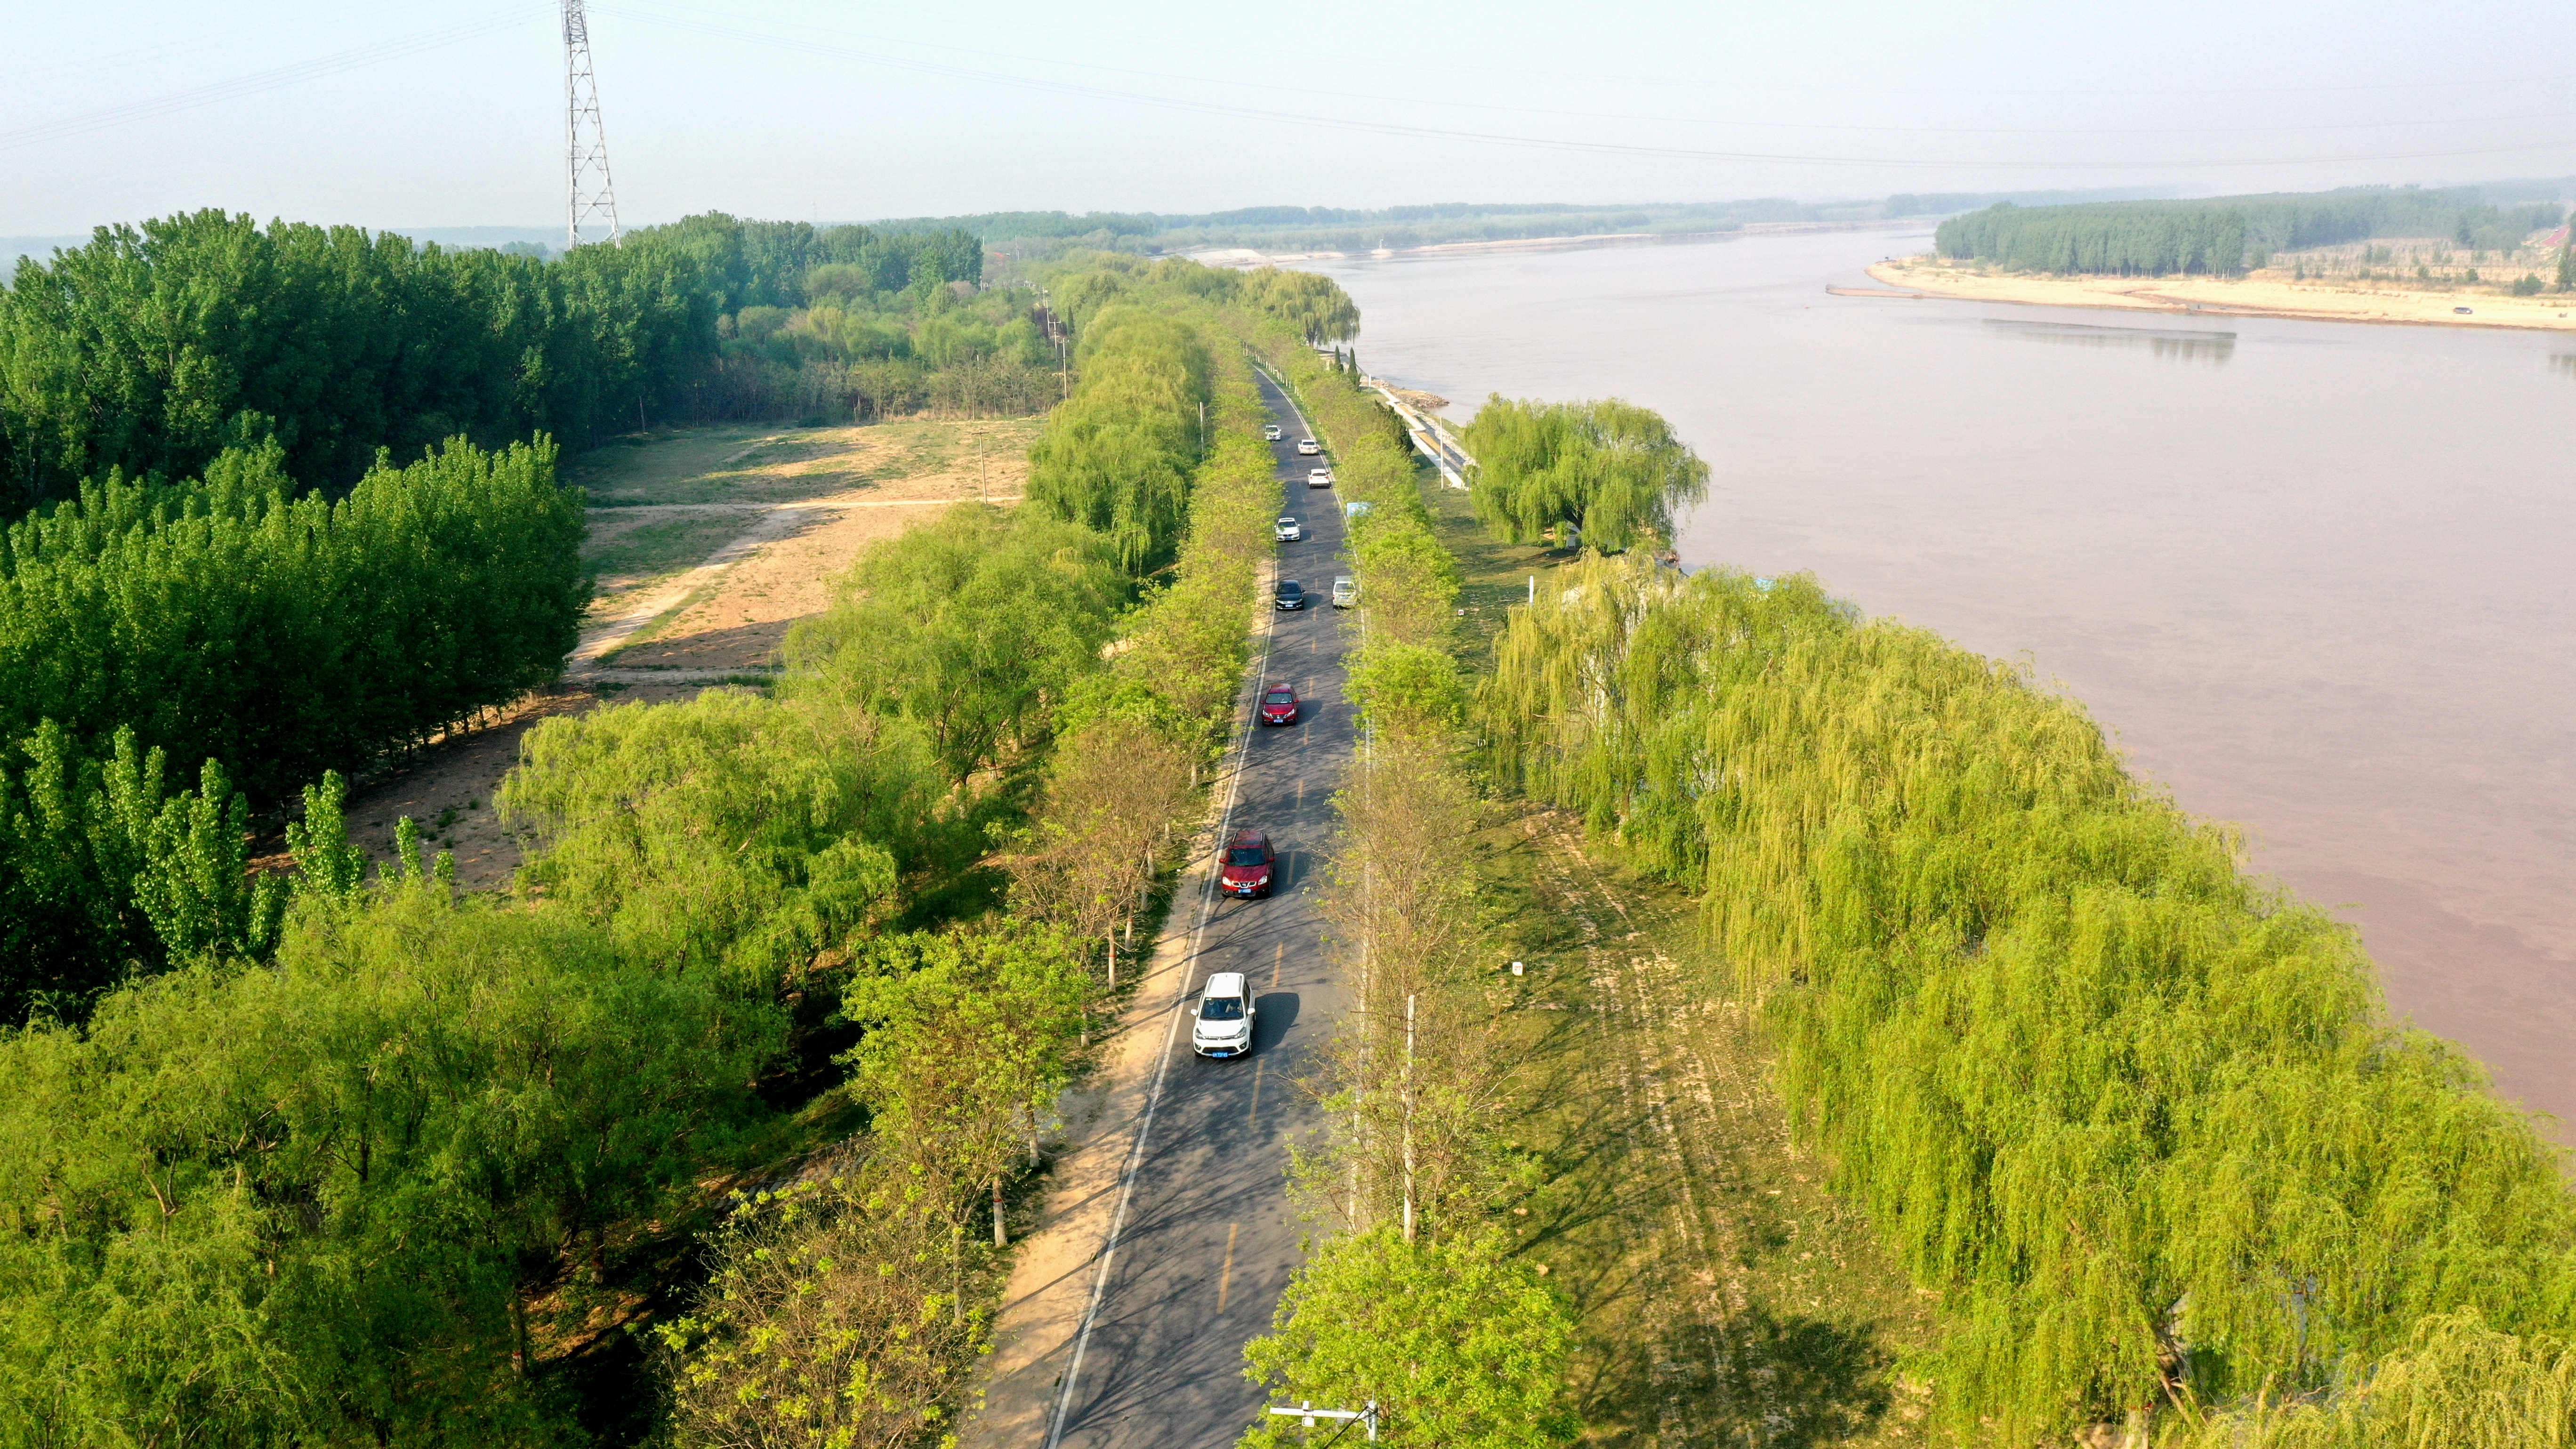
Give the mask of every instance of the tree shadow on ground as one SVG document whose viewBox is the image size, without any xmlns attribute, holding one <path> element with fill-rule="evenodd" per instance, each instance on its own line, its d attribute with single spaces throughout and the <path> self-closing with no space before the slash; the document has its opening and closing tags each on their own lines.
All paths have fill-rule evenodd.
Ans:
<svg viewBox="0 0 2576 1449">
<path fill-rule="evenodd" d="M 1686 1382 L 1696 1389 L 1702 1412 L 1696 1416 L 1719 1444 L 1745 1440 L 1774 1449 L 1808 1449 L 1873 1432 L 1894 1399 L 1886 1379 L 1896 1360 L 1868 1330 L 1797 1314 L 1781 1315 L 1758 1303 L 1725 1325 L 1690 1325 L 1667 1337 L 1653 1371 L 1660 1380 Z"/>
</svg>

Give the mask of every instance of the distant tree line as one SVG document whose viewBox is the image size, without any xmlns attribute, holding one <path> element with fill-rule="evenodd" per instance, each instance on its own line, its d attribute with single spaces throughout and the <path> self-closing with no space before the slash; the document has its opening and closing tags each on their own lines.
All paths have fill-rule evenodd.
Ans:
<svg viewBox="0 0 2576 1449">
<path fill-rule="evenodd" d="M 2476 189 L 2361 188 L 2335 192 L 2244 196 L 2185 201 L 2136 201 L 2029 207 L 2006 202 L 1945 220 L 1935 233 L 1935 248 L 1941 256 L 2033 271 L 2135 275 L 2238 272 L 2250 256 L 2383 237 L 2446 237 L 2476 249 L 2511 249 L 2533 231 L 2557 225 L 2563 209 L 2551 201 L 2502 206 L 2480 201 Z"/>
<path fill-rule="evenodd" d="M 951 230 L 880 236 L 864 228 L 744 222 L 717 213 L 629 234 L 622 245 L 578 247 L 554 263 L 492 250 L 448 250 L 358 228 L 272 223 L 212 210 L 100 230 L 88 245 L 22 262 L 0 299 L 0 502 L 24 509 L 110 472 L 175 479 L 197 475 L 223 449 L 275 438 L 289 476 L 308 486 L 347 488 L 385 448 L 408 458 L 453 435 L 491 448 L 544 431 L 576 443 L 688 409 L 723 351 L 719 319 L 747 308 L 805 306 L 808 279 L 822 274 L 845 296 L 979 280 L 982 251 L 972 235 Z"/>
</svg>

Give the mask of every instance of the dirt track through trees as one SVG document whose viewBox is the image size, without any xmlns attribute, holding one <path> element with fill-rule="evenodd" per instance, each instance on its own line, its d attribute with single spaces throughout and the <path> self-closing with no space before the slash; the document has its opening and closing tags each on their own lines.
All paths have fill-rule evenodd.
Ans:
<svg viewBox="0 0 2576 1449">
<path fill-rule="evenodd" d="M 966 500 L 1015 501 L 1025 476 L 1025 451 L 1038 419 L 964 421 L 909 421 L 831 429 L 732 427 L 680 430 L 594 449 L 565 471 L 590 492 L 592 533 L 584 554 L 601 573 L 601 592 L 562 685 L 518 700 L 478 728 L 436 743 L 368 782 L 348 805 L 352 839 L 376 861 L 392 859 L 396 821 L 407 815 L 423 826 L 426 849 L 452 851 L 465 889 L 506 887 L 522 858 L 518 841 L 496 820 L 491 800 L 529 728 L 553 715 L 584 712 L 604 702 L 678 700 L 728 680 L 757 682 L 776 668 L 780 643 L 795 621 L 828 607 L 833 583 L 864 547 Z"/>
<path fill-rule="evenodd" d="M 1928 1305 L 1878 1249 L 1862 1217 L 1823 1191 L 1823 1165 L 1790 1151 L 1787 1119 L 1768 1079 L 1769 1057 L 1749 1013 L 1690 941 L 1689 903 L 1674 893 L 1623 882 L 1586 852 L 1578 830 L 1565 818 L 1538 814 L 1525 820 L 1528 909 L 1552 935 L 1527 949 L 1554 957 L 1538 989 L 1567 999 L 1534 1004 L 1556 1017 L 1538 1054 L 1543 1111 L 1531 1128 L 1562 1174 L 1536 1197 L 1532 1252 L 1577 1296 L 1591 1348 L 1576 1375 L 1585 1420 L 1599 1442 L 1646 1447 L 1921 1443 L 1923 1402 L 1897 1379 L 1897 1353 L 1928 1341 Z"/>
</svg>

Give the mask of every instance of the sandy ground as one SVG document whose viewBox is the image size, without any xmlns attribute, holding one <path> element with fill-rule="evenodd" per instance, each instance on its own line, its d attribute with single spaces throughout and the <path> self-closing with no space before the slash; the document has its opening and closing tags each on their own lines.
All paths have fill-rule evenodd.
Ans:
<svg viewBox="0 0 2576 1449">
<path fill-rule="evenodd" d="M 590 489 L 594 504 L 584 556 L 636 565 L 602 575 L 591 619 L 560 686 L 524 698 L 480 727 L 436 743 L 369 783 L 347 805 L 351 839 L 379 862 L 392 860 L 396 822 L 407 815 L 422 826 L 426 848 L 454 852 L 460 884 L 472 890 L 504 887 L 523 859 L 519 842 L 500 826 L 491 802 L 527 731 L 543 719 L 586 711 L 606 701 L 680 701 L 730 676 L 767 670 L 791 624 L 828 606 L 832 583 L 864 546 L 965 500 L 1013 501 L 1021 492 L 1036 419 L 948 422 L 907 421 L 837 429 L 714 428 L 678 430 L 592 451 L 566 472 Z M 639 557 L 630 545 L 640 530 L 657 530 L 663 542 Z"/>
<path fill-rule="evenodd" d="M 2387 323 L 2576 331 L 2576 297 L 2546 293 L 2526 298 L 2479 292 L 2406 290 L 2397 285 L 2328 281 L 2297 282 L 2257 276 L 2249 278 L 1990 275 L 1916 258 L 1870 266 L 1869 275 L 1880 282 L 1935 297 L 2040 305 L 2120 309 L 2182 315 L 2235 315 Z M 2467 316 L 2453 310 L 2464 306 L 2473 309 Z"/>
</svg>

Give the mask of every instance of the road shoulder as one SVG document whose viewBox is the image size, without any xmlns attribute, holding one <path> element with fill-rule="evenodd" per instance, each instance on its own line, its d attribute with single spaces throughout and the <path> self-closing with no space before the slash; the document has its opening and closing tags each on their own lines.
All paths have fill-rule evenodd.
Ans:
<svg viewBox="0 0 2576 1449">
<path fill-rule="evenodd" d="M 1059 1101 L 1059 1145 L 1036 1228 L 1018 1247 L 995 1326 L 981 1404 L 962 1426 L 959 1443 L 967 1449 L 1043 1443 L 1115 1223 L 1138 1136 L 1152 1105 L 1157 1068 L 1170 1049 L 1172 1031 L 1186 994 L 1221 821 L 1245 767 L 1254 701 L 1264 675 L 1273 612 L 1266 605 L 1276 563 L 1262 565 L 1253 619 L 1263 645 L 1248 663 L 1235 700 L 1235 731 L 1153 952 L 1108 1035 L 1096 1076 Z"/>
</svg>

